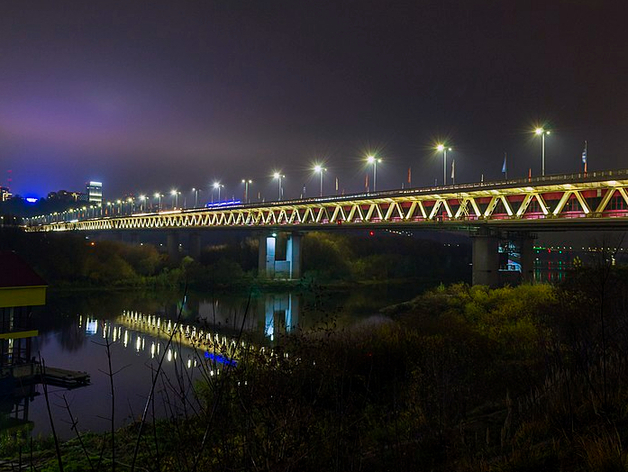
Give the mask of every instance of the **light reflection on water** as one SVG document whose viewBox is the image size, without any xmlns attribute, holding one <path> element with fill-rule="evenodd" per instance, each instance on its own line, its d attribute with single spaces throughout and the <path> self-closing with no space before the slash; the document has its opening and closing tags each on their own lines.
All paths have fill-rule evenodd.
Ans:
<svg viewBox="0 0 628 472">
<path fill-rule="evenodd" d="M 563 281 L 572 268 L 571 264 L 546 262 L 544 263 L 539 263 L 535 264 L 534 273 L 534 281 L 538 283 L 558 283 Z"/>
<path fill-rule="evenodd" d="M 351 326 L 375 315 L 382 306 L 410 299 L 422 292 L 426 286 L 412 285 L 391 287 L 374 287 L 346 292 L 324 292 L 315 290 L 305 295 L 282 294 L 232 295 L 217 297 L 191 294 L 183 307 L 179 301 L 180 297 L 154 293 L 132 294 L 125 293 L 60 296 L 51 295 L 47 304 L 35 318 L 40 332 L 32 353 L 41 356 L 48 366 L 88 372 L 92 378 L 89 386 L 70 390 L 49 386 L 51 408 L 57 434 L 62 439 L 73 438 L 70 415 L 78 421 L 78 430 L 106 431 L 110 426 L 111 396 L 106 343 L 109 341 L 115 395 L 116 427 L 139 419 L 144 409 L 153 377 L 160 359 L 164 354 L 163 373 L 159 380 L 155 404 L 157 416 L 169 415 L 173 405 L 165 403 L 174 385 L 182 376 L 189 387 L 203 375 L 218 375 L 225 361 L 230 359 L 239 343 L 252 343 L 255 347 L 270 346 L 294 329 L 334 329 Z M 32 435 L 49 434 L 50 428 L 44 396 L 40 394 L 22 403 L 21 418 L 26 418 L 33 423 Z M 168 345 L 169 336 L 173 334 L 173 343 Z M 42 393 L 41 385 L 35 387 L 36 392 Z M 70 406 L 70 411 L 64 406 L 66 399 Z M 180 315 L 180 325 L 175 324 Z"/>
</svg>

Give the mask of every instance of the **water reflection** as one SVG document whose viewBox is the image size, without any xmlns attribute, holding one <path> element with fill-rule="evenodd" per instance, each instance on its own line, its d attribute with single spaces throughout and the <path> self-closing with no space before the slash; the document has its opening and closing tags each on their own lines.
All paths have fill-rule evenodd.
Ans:
<svg viewBox="0 0 628 472">
<path fill-rule="evenodd" d="M 267 349 L 295 330 L 334 329 L 351 326 L 375 315 L 382 306 L 407 300 L 424 291 L 426 285 L 410 284 L 402 286 L 373 286 L 342 292 L 315 290 L 302 294 L 289 293 L 212 295 L 191 293 L 183 304 L 181 294 L 158 292 L 83 294 L 51 294 L 46 309 L 35 313 L 36 322 L 40 330 L 34 349 L 48 362 L 75 370 L 86 371 L 91 375 L 92 385 L 76 390 L 51 389 L 52 410 L 57 432 L 62 439 L 74 437 L 68 421 L 70 411 L 64 407 L 66 398 L 80 430 L 104 431 L 108 428 L 111 401 L 106 343 L 109 343 L 115 391 L 116 426 L 136 420 L 144 408 L 156 370 L 162 358 L 164 371 L 154 398 L 167 397 L 172 387 L 168 385 L 184 373 L 187 385 L 191 385 L 198 379 L 217 375 L 231 362 L 237 362 L 239 347 L 252 346 L 257 349 Z M 36 396 L 36 391 L 27 410 L 33 425 L 33 435 L 49 433 L 49 423 L 43 395 Z M 171 406 L 161 405 L 154 410 L 156 415 L 171 414 Z"/>
<path fill-rule="evenodd" d="M 274 341 L 276 334 L 287 333 L 294 329 L 298 325 L 299 315 L 299 307 L 298 296 L 290 294 L 267 295 L 265 301 L 264 324 L 264 336 L 268 338 L 271 342 Z"/>
</svg>

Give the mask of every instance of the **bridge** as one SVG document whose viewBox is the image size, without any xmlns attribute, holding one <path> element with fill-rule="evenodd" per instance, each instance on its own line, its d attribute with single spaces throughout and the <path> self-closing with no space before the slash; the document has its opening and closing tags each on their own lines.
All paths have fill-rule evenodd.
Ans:
<svg viewBox="0 0 628 472">
<path fill-rule="evenodd" d="M 307 231 L 355 228 L 377 228 L 432 229 L 469 232 L 473 239 L 473 283 L 493 285 L 497 283 L 499 262 L 498 251 L 499 240 L 506 238 L 517 242 L 520 248 L 523 279 L 531 279 L 533 262 L 532 242 L 536 232 L 547 231 L 628 229 L 628 170 L 608 171 L 538 177 L 534 178 L 385 191 L 369 193 L 250 204 L 225 205 L 193 209 L 131 214 L 127 216 L 99 217 L 69 220 L 62 215 L 48 215 L 25 220 L 27 231 L 122 231 L 194 229 L 247 229 L 260 231 L 260 274 L 286 274 L 293 278 L 300 277 L 300 234 Z M 286 261 L 275 261 L 276 235 L 277 231 L 288 232 Z"/>
</svg>

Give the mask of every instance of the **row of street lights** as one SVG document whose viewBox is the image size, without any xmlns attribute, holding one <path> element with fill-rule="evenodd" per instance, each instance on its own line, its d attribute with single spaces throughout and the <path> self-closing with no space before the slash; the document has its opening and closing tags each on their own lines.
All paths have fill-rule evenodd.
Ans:
<svg viewBox="0 0 628 472">
<path fill-rule="evenodd" d="M 538 126 L 534 131 L 537 136 L 541 136 L 541 175 L 545 176 L 545 136 L 550 134 L 550 131 Z M 452 147 L 440 142 L 436 147 L 435 150 L 443 153 L 443 185 L 447 185 L 447 152 L 452 152 Z M 377 164 L 382 162 L 382 159 L 374 155 L 369 155 L 366 159 L 367 163 L 373 166 L 373 192 L 377 191 Z M 281 201 L 284 195 L 284 191 L 282 183 L 286 176 L 280 172 L 274 172 L 273 177 L 278 183 L 278 200 Z M 320 179 L 319 196 L 323 197 L 323 187 L 324 175 L 327 169 L 320 164 L 316 164 L 313 168 L 314 172 L 320 175 Z M 241 179 L 244 186 L 244 203 L 250 203 L 249 187 L 254 181 L 250 179 Z M 214 192 L 217 191 L 219 203 L 221 200 L 221 190 L 225 186 L 219 182 L 214 182 L 212 185 L 213 190 L 212 195 L 212 203 Z M 171 194 L 173 198 L 173 209 L 178 207 L 178 199 L 181 192 L 172 189 Z M 202 190 L 197 188 L 193 188 L 194 196 L 194 208 L 198 207 L 198 195 Z M 154 197 L 158 199 L 158 210 L 161 210 L 161 199 L 163 195 L 155 192 Z M 145 201 L 148 197 L 140 195 L 140 201 Z"/>
<path fill-rule="evenodd" d="M 550 135 L 550 131 L 545 129 L 542 127 L 538 127 L 534 129 L 534 135 L 541 136 L 541 175 L 545 177 L 545 136 Z M 443 143 L 439 143 L 435 149 L 439 152 L 443 152 L 443 185 L 447 185 L 447 152 L 452 150 L 452 148 Z M 369 162 L 374 162 L 374 158 L 371 156 L 368 157 Z M 375 178 L 376 166 L 374 166 L 374 190 L 375 188 Z M 453 170 L 452 172 L 452 180 L 453 178 Z"/>
<path fill-rule="evenodd" d="M 97 207 L 85 207 L 81 209 L 71 210 L 59 214 L 55 213 L 54 217 L 73 218 L 87 215 L 90 210 L 94 217 L 97 210 L 103 215 L 126 214 L 125 208 L 128 204 L 130 214 L 136 209 L 135 200 L 131 198 L 119 199 L 113 202 L 105 202 Z M 541 175 L 545 177 L 545 136 L 550 135 L 550 131 L 541 126 L 533 130 L 535 135 L 541 137 Z M 447 153 L 452 151 L 452 147 L 444 143 L 436 144 L 435 151 L 443 153 L 443 185 L 447 185 Z M 366 162 L 373 167 L 373 192 L 377 192 L 377 166 L 383 160 L 375 155 L 367 155 Z M 323 197 L 323 187 L 324 175 L 327 170 L 322 164 L 317 164 L 312 167 L 313 172 L 319 174 L 319 196 Z M 275 171 L 272 176 L 278 183 L 278 201 L 282 200 L 284 196 L 283 180 L 287 177 L 280 172 Z M 253 179 L 241 179 L 244 186 L 244 203 L 250 203 L 250 187 L 253 183 Z M 149 211 L 149 197 L 141 194 L 138 198 L 140 211 Z M 213 196 L 216 191 L 219 203 L 221 200 L 221 190 L 225 186 L 219 182 L 213 182 L 212 187 L 212 204 L 214 201 Z M 179 208 L 179 197 L 182 193 L 174 189 L 169 193 L 172 197 L 172 209 Z M 195 187 L 191 189 L 194 194 L 194 207 L 197 208 L 199 204 L 199 195 L 203 190 Z M 157 201 L 157 211 L 161 211 L 163 194 L 157 191 L 153 196 Z M 454 177 L 452 168 L 452 182 Z M 117 212 L 114 210 L 117 204 Z M 184 202 L 184 207 L 188 206 Z"/>
<path fill-rule="evenodd" d="M 541 136 L 541 175 L 545 177 L 545 136 L 550 134 L 550 131 L 542 127 L 537 127 L 534 131 L 535 135 Z M 440 143 L 436 145 L 435 150 L 443 153 L 443 185 L 447 185 L 447 153 L 452 151 L 453 148 L 444 143 Z M 375 155 L 368 155 L 366 159 L 367 164 L 372 165 L 373 169 L 373 192 L 377 192 L 377 166 L 383 160 Z M 312 170 L 319 175 L 319 196 L 323 196 L 323 189 L 324 175 L 327 169 L 320 164 L 315 164 Z M 281 201 L 284 196 L 283 180 L 286 176 L 280 172 L 275 171 L 272 178 L 278 181 L 278 200 Z M 250 203 L 250 186 L 254 181 L 251 179 L 242 179 L 242 184 L 244 184 L 244 203 Z M 219 203 L 221 200 L 221 189 L 224 189 L 224 185 L 219 182 L 212 183 L 212 204 L 214 201 L 213 196 L 216 191 Z M 181 193 L 174 189 L 170 192 L 173 199 L 173 209 L 179 207 L 179 196 Z M 194 208 L 198 207 L 198 194 L 203 191 L 198 188 L 191 188 L 194 195 Z M 141 194 L 140 198 L 140 210 L 147 210 L 146 200 L 149 198 Z M 162 209 L 162 194 L 158 192 L 153 195 L 158 201 L 157 207 L 158 211 Z M 454 178 L 452 169 L 452 182 Z"/>
</svg>

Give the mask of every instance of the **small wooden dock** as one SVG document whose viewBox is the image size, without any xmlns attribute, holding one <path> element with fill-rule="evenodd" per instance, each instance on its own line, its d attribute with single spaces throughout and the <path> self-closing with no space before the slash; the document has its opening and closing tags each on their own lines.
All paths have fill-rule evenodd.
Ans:
<svg viewBox="0 0 628 472">
<path fill-rule="evenodd" d="M 68 388 L 74 388 L 84 386 L 90 384 L 90 377 L 87 372 L 79 371 L 75 371 L 59 368 L 46 366 L 45 369 L 37 362 L 13 366 L 6 371 L 14 380 L 15 386 L 24 385 L 29 385 L 41 383 Z"/>
<path fill-rule="evenodd" d="M 53 367 L 47 367 L 41 371 L 41 382 L 51 385 L 69 388 L 74 388 L 90 384 L 90 377 L 88 373 L 80 371 L 73 371 L 65 369 Z"/>
</svg>

